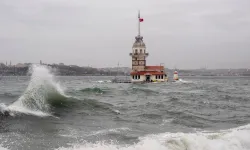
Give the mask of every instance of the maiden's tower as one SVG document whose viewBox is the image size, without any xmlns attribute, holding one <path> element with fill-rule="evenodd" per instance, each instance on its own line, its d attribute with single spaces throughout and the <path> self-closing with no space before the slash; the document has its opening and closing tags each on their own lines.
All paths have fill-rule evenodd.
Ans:
<svg viewBox="0 0 250 150">
<path fill-rule="evenodd" d="M 161 65 L 157 66 L 148 66 L 147 63 L 146 59 L 149 55 L 149 54 L 146 50 L 146 46 L 144 42 L 143 41 L 143 36 L 141 36 L 140 29 L 140 23 L 144 21 L 144 19 L 140 17 L 140 11 L 138 14 L 138 34 L 135 38 L 135 41 L 132 48 L 132 53 L 130 53 L 130 55 L 132 58 L 132 70 L 130 74 L 131 76 L 131 81 L 132 83 L 139 82 L 163 82 L 167 81 L 167 74 L 166 74 L 164 66 Z"/>
</svg>

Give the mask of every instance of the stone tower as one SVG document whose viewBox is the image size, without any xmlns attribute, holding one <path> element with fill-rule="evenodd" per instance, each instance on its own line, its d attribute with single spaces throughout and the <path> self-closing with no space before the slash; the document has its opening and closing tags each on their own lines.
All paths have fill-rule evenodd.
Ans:
<svg viewBox="0 0 250 150">
<path fill-rule="evenodd" d="M 143 71 L 145 70 L 146 62 L 146 58 L 148 55 L 148 53 L 146 53 L 146 46 L 144 42 L 143 41 L 143 36 L 140 35 L 140 22 L 143 22 L 143 20 L 144 19 L 140 18 L 140 11 L 138 14 L 138 34 L 135 38 L 135 41 L 132 48 L 132 53 L 130 53 L 130 55 L 132 58 L 132 71 Z"/>
</svg>

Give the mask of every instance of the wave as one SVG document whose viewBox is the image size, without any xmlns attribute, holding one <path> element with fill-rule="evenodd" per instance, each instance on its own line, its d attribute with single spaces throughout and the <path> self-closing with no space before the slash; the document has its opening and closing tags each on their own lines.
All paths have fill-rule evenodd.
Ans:
<svg viewBox="0 0 250 150">
<path fill-rule="evenodd" d="M 3 104 L 0 104 L 0 112 L 2 115 L 3 116 L 14 116 L 24 114 L 29 115 L 33 115 L 42 117 L 53 116 L 52 114 L 51 116 L 51 114 L 40 111 L 36 111 L 28 109 L 29 108 L 14 106 L 9 106 L 9 107 Z"/>
<path fill-rule="evenodd" d="M 181 79 L 178 80 L 173 82 L 176 83 L 195 83 L 193 81 L 189 81 Z"/>
<path fill-rule="evenodd" d="M 179 79 L 180 82 L 185 83 L 194 83 L 192 81 L 188 81 L 181 79 Z"/>
<path fill-rule="evenodd" d="M 119 133 L 123 131 L 123 132 L 127 131 L 131 131 L 130 130 L 129 128 L 117 128 L 113 129 L 108 129 L 96 131 L 88 135 L 89 136 L 94 136 L 99 135 L 97 136 L 102 135 L 107 135 L 109 133 Z"/>
<path fill-rule="evenodd" d="M 119 145 L 115 142 L 111 142 L 100 141 L 96 143 L 89 143 L 85 142 L 81 144 L 74 144 L 70 147 L 62 147 L 57 149 L 60 150 L 116 150 L 233 150 L 250 150 L 250 125 L 246 125 L 241 127 L 227 130 L 222 130 L 216 133 L 203 132 L 191 133 L 163 133 L 155 135 L 150 135 L 143 137 L 141 137 L 139 142 L 132 145 Z"/>
<path fill-rule="evenodd" d="M 18 96 L 11 93 L 6 92 L 4 93 L 0 93 L 0 97 L 3 98 L 11 98 L 16 97 Z"/>
<path fill-rule="evenodd" d="M 157 91 L 154 91 L 156 90 L 146 88 L 138 87 L 132 87 L 132 89 L 129 89 L 131 93 L 136 94 L 144 93 L 145 94 L 150 95 L 154 94 L 158 94 L 161 92 Z"/>
<path fill-rule="evenodd" d="M 102 89 L 97 87 L 93 87 L 95 88 L 87 88 L 80 90 L 81 92 L 85 93 L 89 93 L 102 94 L 106 93 L 107 92 Z"/>
<path fill-rule="evenodd" d="M 46 66 L 36 65 L 32 65 L 32 66 L 29 71 L 32 73 L 31 79 L 27 88 L 20 98 L 16 101 L 7 107 L 2 106 L 2 110 L 8 111 L 10 115 L 23 114 L 27 114 L 39 116 L 48 116 L 52 115 L 50 114 L 53 108 L 53 106 L 58 107 L 58 106 L 63 104 L 63 103 L 67 98 L 67 97 L 64 93 L 64 91 L 60 85 L 59 83 L 55 82 L 53 74 L 50 72 L 50 68 Z"/>
</svg>

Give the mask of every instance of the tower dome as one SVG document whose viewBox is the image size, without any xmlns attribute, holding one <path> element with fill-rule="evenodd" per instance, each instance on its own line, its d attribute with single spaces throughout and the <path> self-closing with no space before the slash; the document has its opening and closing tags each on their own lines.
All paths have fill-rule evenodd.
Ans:
<svg viewBox="0 0 250 150">
<path fill-rule="evenodd" d="M 133 48 L 138 47 L 145 48 L 146 46 L 144 42 L 143 41 L 143 37 L 139 35 L 134 38 L 136 39 L 133 45 Z"/>
</svg>

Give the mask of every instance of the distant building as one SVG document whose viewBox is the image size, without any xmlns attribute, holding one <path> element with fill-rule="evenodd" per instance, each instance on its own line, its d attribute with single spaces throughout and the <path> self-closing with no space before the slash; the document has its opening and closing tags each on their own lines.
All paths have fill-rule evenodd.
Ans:
<svg viewBox="0 0 250 150">
<path fill-rule="evenodd" d="M 20 63 L 19 63 L 14 66 L 17 68 L 23 68 L 28 67 L 28 65 Z"/>
<path fill-rule="evenodd" d="M 69 67 L 73 67 L 78 68 L 80 66 L 74 65 L 69 65 Z"/>
</svg>

